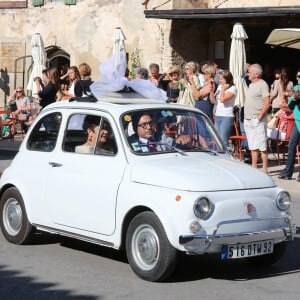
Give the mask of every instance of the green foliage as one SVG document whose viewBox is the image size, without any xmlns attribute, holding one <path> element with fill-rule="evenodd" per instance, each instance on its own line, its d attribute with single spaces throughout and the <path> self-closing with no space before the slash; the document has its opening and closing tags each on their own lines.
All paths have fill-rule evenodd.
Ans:
<svg viewBox="0 0 300 300">
<path fill-rule="evenodd" d="M 132 79 L 136 77 L 135 76 L 133 70 L 138 67 L 141 67 L 140 54 L 141 50 L 137 48 L 136 47 L 132 53 L 131 52 L 130 59 L 130 64 L 127 65 L 130 65 L 129 70 L 129 74 Z"/>
</svg>

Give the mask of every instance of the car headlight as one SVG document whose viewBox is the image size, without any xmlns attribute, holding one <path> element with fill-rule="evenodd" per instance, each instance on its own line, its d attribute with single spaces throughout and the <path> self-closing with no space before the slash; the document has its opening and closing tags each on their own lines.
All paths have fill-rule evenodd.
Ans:
<svg viewBox="0 0 300 300">
<path fill-rule="evenodd" d="M 290 206 L 291 201 L 289 193 L 285 191 L 282 191 L 277 195 L 276 202 L 278 209 L 283 210 L 281 211 L 287 210 Z"/>
<path fill-rule="evenodd" d="M 207 217 L 211 211 L 211 206 L 210 202 L 207 198 L 203 197 L 196 199 L 195 203 L 194 204 L 194 212 L 195 216 L 203 219 Z"/>
</svg>

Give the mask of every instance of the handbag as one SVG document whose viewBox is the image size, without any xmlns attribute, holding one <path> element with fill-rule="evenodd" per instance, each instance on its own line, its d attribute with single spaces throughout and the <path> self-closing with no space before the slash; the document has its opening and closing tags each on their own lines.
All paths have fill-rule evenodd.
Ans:
<svg viewBox="0 0 300 300">
<path fill-rule="evenodd" d="M 278 124 L 279 118 L 277 117 L 273 117 L 267 124 L 267 128 L 271 129 L 272 130 L 276 129 Z"/>
</svg>

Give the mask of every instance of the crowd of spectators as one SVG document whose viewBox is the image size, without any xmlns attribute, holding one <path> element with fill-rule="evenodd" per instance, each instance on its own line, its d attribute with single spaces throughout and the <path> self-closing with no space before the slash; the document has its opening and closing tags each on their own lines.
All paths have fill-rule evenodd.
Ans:
<svg viewBox="0 0 300 300">
<path fill-rule="evenodd" d="M 225 145 L 229 148 L 229 138 L 234 128 L 235 120 L 240 128 L 240 133 L 246 132 L 247 140 L 244 146 L 250 153 L 252 167 L 257 168 L 258 161 L 262 160 L 262 171 L 268 173 L 268 148 L 267 140 L 271 137 L 272 131 L 267 130 L 267 124 L 270 118 L 277 118 L 281 120 L 280 134 L 284 134 L 285 126 L 285 119 L 294 114 L 295 123 L 289 148 L 289 155 L 287 168 L 278 176 L 283 179 L 291 179 L 291 174 L 293 170 L 294 161 L 292 157 L 299 142 L 299 134 L 300 128 L 298 96 L 294 91 L 299 91 L 300 69 L 297 73 L 297 85 L 293 88 L 293 82 L 289 80 L 287 68 L 283 67 L 274 71 L 273 82 L 269 85 L 263 78 L 263 68 L 258 64 L 246 64 L 245 69 L 245 78 L 248 88 L 244 107 L 235 107 L 235 101 L 238 91 L 234 84 L 234 80 L 230 71 L 221 69 L 216 62 L 206 61 L 199 63 L 190 61 L 181 66 L 173 65 L 164 73 L 160 72 L 159 64 L 151 63 L 148 68 L 144 67 L 138 67 L 133 70 L 134 79 L 148 80 L 161 89 L 165 91 L 169 102 L 193 106 L 205 113 L 214 123 Z M 51 67 L 43 71 L 42 78 L 34 78 L 38 93 L 40 109 L 56 101 L 68 101 L 75 97 L 91 97 L 90 85 L 94 82 L 91 79 L 92 69 L 87 63 L 83 63 L 78 66 L 70 66 L 65 73 L 60 75 L 56 68 Z M 18 118 L 21 114 L 25 116 L 23 123 L 29 127 L 35 116 L 31 114 L 30 103 L 25 95 L 23 88 L 19 87 L 14 92 L 8 101 L 12 108 L 15 117 Z M 130 80 L 128 69 L 126 79 Z M 300 172 L 296 180 L 300 181 Z"/>
</svg>

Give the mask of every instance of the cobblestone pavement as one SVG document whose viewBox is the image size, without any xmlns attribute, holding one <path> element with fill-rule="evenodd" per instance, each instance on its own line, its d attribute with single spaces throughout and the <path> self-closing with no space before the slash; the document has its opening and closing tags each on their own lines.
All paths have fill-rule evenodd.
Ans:
<svg viewBox="0 0 300 300">
<path fill-rule="evenodd" d="M 281 162 L 280 166 L 273 154 L 269 154 L 269 174 L 273 179 L 277 185 L 282 187 L 286 189 L 290 192 L 295 192 L 300 194 L 300 182 L 296 182 L 296 178 L 298 174 L 300 166 L 296 164 L 292 180 L 282 180 L 277 178 L 279 173 L 284 167 L 284 163 Z M 21 134 L 17 134 L 13 143 L 9 140 L 0 140 L 0 173 L 10 164 L 11 160 L 18 151 L 19 148 L 22 141 L 22 137 Z M 260 167 L 260 165 L 257 166 Z"/>
</svg>

